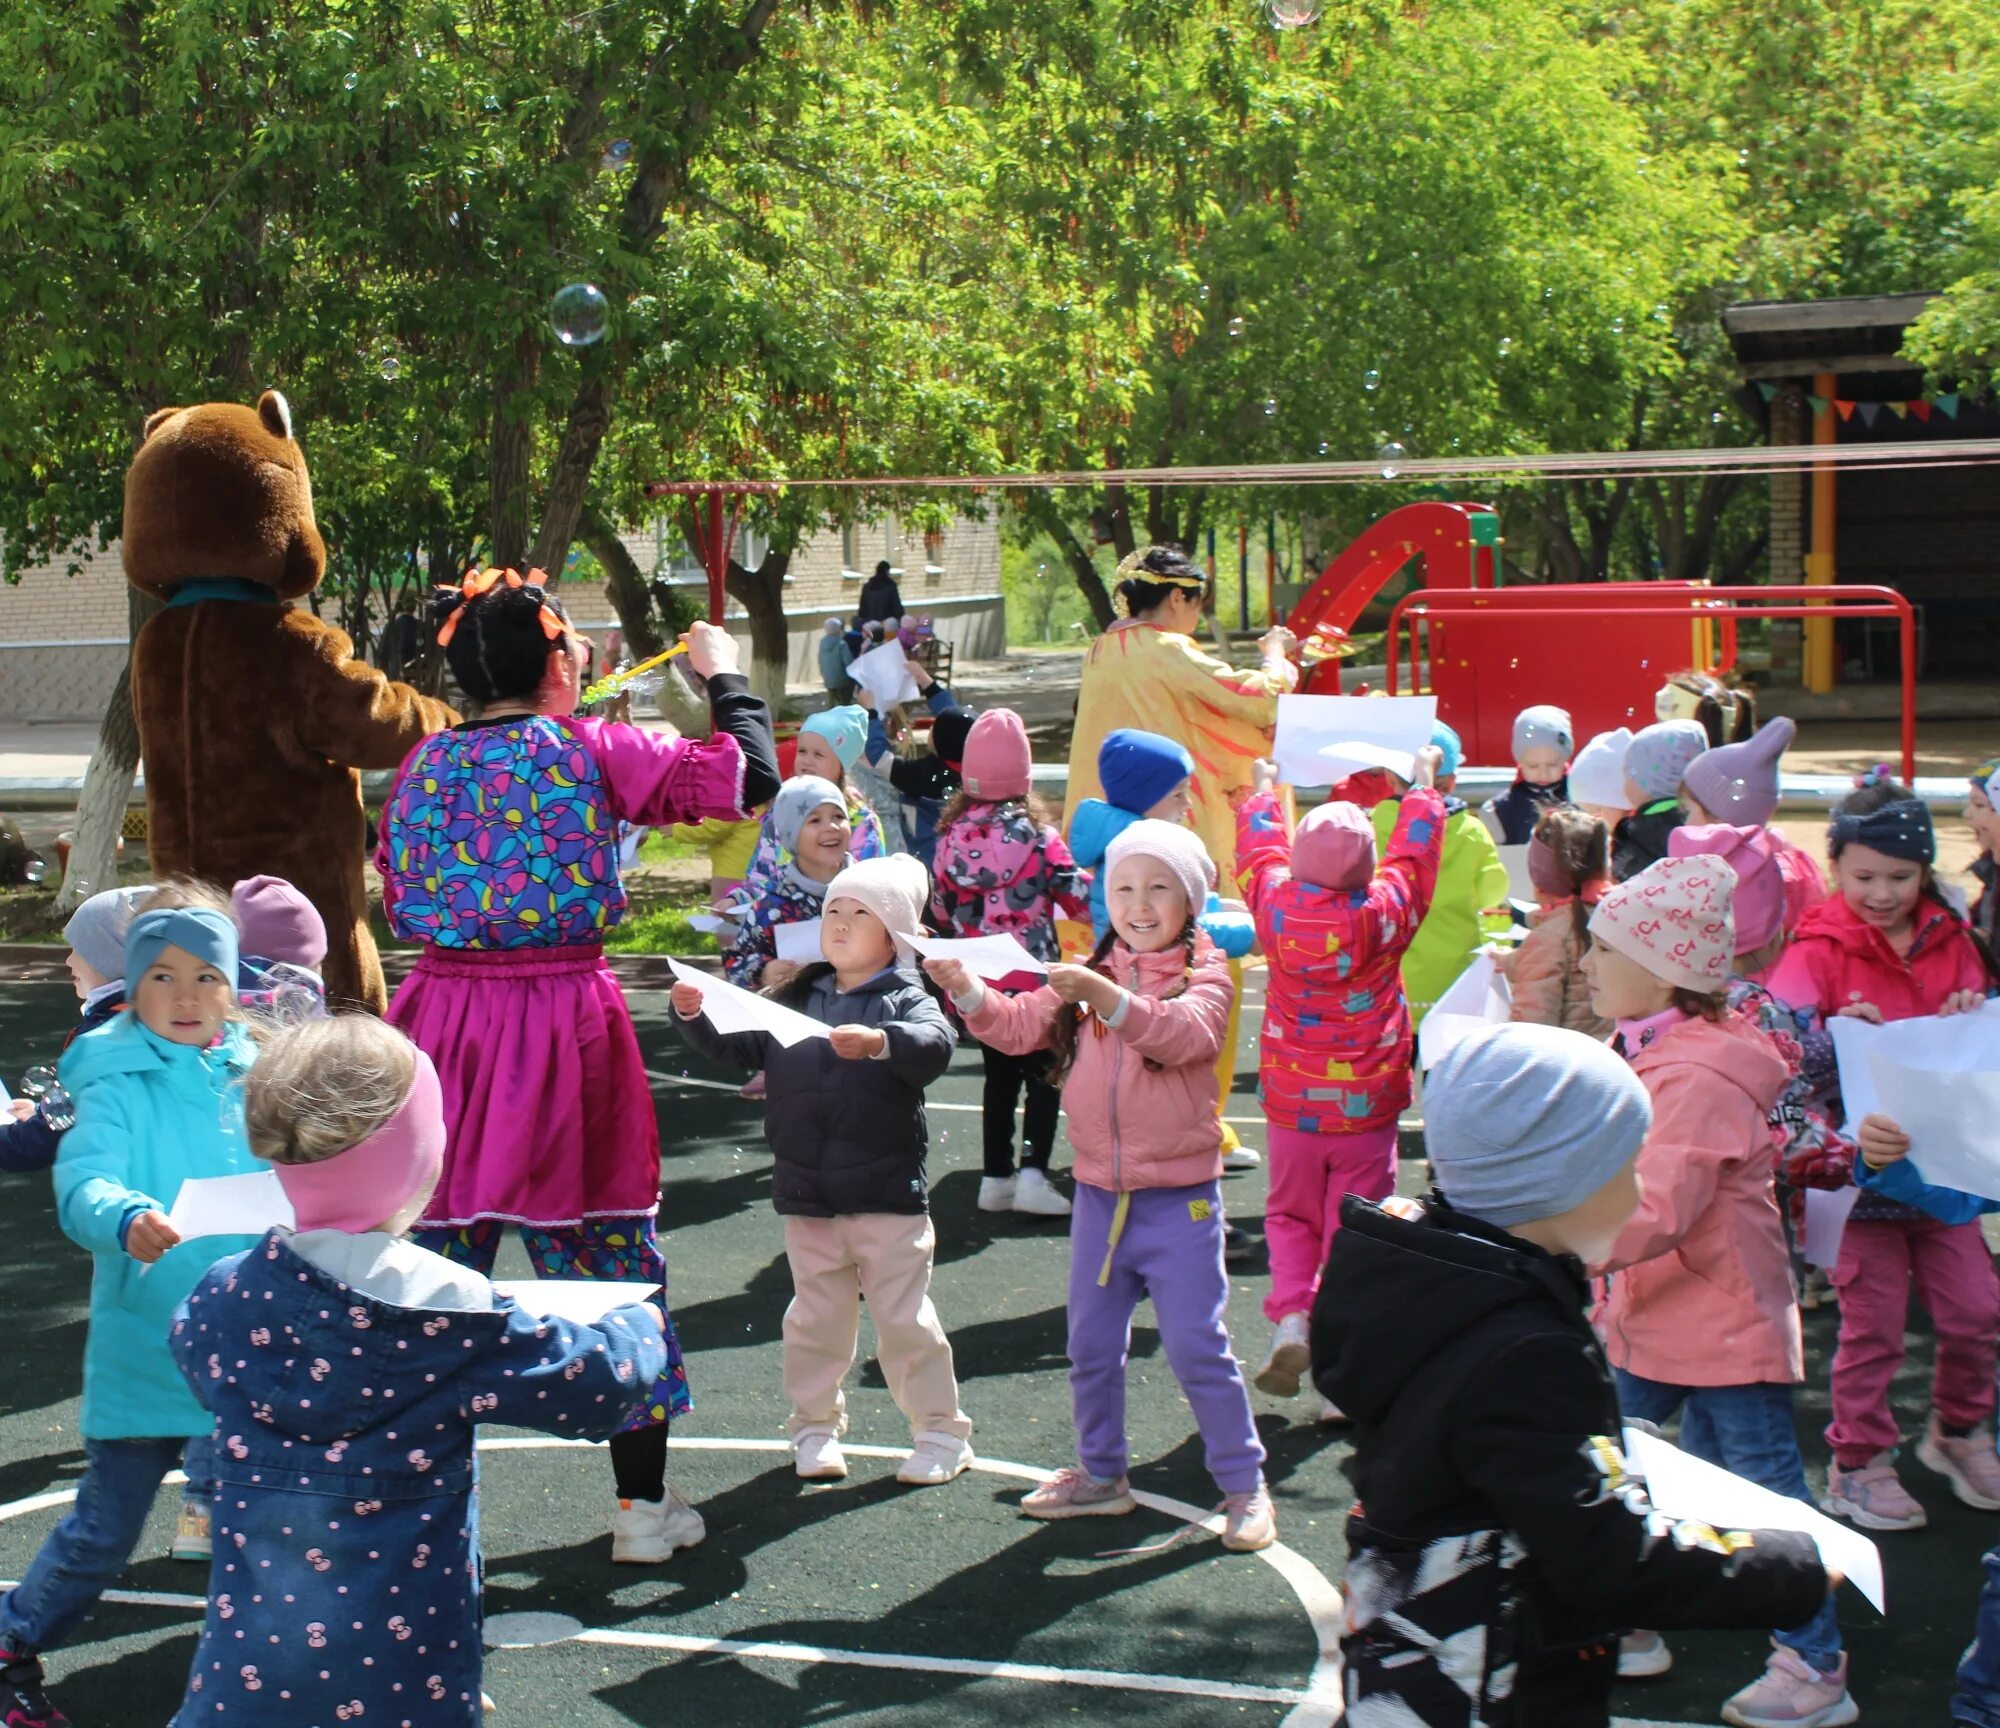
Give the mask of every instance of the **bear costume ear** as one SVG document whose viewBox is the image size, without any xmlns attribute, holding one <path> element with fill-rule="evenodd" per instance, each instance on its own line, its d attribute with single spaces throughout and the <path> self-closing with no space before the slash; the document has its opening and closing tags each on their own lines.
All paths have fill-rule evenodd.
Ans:
<svg viewBox="0 0 2000 1728">
<path fill-rule="evenodd" d="M 257 410 L 261 423 L 275 437 L 291 441 L 293 436 L 291 412 L 285 397 L 275 390 L 267 390 L 260 397 Z"/>
<path fill-rule="evenodd" d="M 146 419 L 142 432 L 141 443 L 151 438 L 158 429 L 171 418 L 183 412 L 182 408 L 175 406 L 159 408 Z"/>
</svg>

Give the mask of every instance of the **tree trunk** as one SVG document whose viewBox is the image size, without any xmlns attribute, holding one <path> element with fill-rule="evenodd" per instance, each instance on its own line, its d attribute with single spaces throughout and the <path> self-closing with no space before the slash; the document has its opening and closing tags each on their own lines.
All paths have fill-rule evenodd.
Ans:
<svg viewBox="0 0 2000 1728">
<path fill-rule="evenodd" d="M 495 568 L 522 568 L 529 548 L 530 466 L 533 438 L 528 391 L 535 377 L 539 355 L 539 334 L 524 332 L 517 341 L 514 365 L 496 383 L 489 443 L 489 530 L 492 542 L 491 561 Z"/>
<path fill-rule="evenodd" d="M 1122 483 L 1113 483 L 1106 488 L 1106 501 L 1112 532 L 1112 545 L 1116 558 L 1121 562 L 1135 551 L 1137 547 L 1128 491 Z"/>
<path fill-rule="evenodd" d="M 789 628 L 783 609 L 783 583 L 793 548 L 773 546 L 760 569 L 754 572 L 731 560 L 725 583 L 727 593 L 744 607 L 749 624 L 752 646 L 751 685 L 777 715 L 785 698 L 789 663 Z"/>
<path fill-rule="evenodd" d="M 559 571 L 581 516 L 593 466 L 610 422 L 608 382 L 601 375 L 584 380 L 572 403 L 564 436 L 550 479 L 531 562 L 544 570 Z"/>
<path fill-rule="evenodd" d="M 77 825 L 64 879 L 56 901 L 57 910 L 67 915 L 92 894 L 117 885 L 117 848 L 141 753 L 130 689 L 130 654 L 120 673 L 107 705 L 80 796 Z M 131 589 L 128 593 L 129 634 L 135 639 L 144 623 L 163 608 L 158 601 Z"/>
<path fill-rule="evenodd" d="M 584 510 L 577 531 L 606 573 L 608 593 L 620 621 L 628 651 L 635 662 L 657 653 L 665 646 L 653 616 L 651 596 L 645 579 L 626 546 L 609 523 L 594 510 Z"/>
<path fill-rule="evenodd" d="M 1033 488 L 1028 493 L 1026 507 L 1029 518 L 1058 548 L 1090 610 L 1097 629 L 1101 631 L 1110 627 L 1115 617 L 1112 601 L 1091 553 L 1057 509 L 1051 491 L 1046 488 Z"/>
</svg>

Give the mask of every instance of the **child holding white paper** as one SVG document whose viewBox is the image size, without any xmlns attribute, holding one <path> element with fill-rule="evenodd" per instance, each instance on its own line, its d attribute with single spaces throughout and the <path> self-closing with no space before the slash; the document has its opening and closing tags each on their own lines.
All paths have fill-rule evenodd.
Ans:
<svg viewBox="0 0 2000 1728">
<path fill-rule="evenodd" d="M 1983 1509 L 2000 1509 L 2000 1462 L 1994 1454 L 1995 1358 L 2000 1346 L 2000 1283 L 1976 1223 L 1948 1223 L 1879 1192 L 1865 1192 L 1846 1222 L 1833 1281 L 1840 1298 L 1841 1332 L 1831 1374 L 1833 1418 L 1826 1435 L 1834 1454 L 1825 1508 L 1872 1530 L 1910 1530 L 1926 1523 L 1924 1508 L 1901 1486 L 1892 1461 L 1900 1431 L 1890 1404 L 1891 1383 L 1904 1358 L 1907 1306 L 1912 1283 L 1931 1315 L 1936 1334 L 1931 1410 L 1917 1457 L 1946 1476 L 1960 1500 Z M 1795 936 L 1766 981 L 1773 995 L 1794 1009 L 1882 1022 L 1974 1008 L 1987 993 L 1988 969 L 1963 920 L 1941 896 L 1932 869 L 1936 844 L 1928 807 L 1879 768 L 1837 805 L 1828 834 L 1835 894 L 1803 916 Z M 1845 1117 L 1835 1091 L 1828 1106 Z"/>
<path fill-rule="evenodd" d="M 1001 707 L 980 713 L 967 735 L 959 791 L 939 822 L 932 907 L 938 933 L 948 937 L 1004 932 L 1014 935 L 1034 957 L 1046 963 L 1061 958 L 1054 918 L 1087 919 L 1089 873 L 1078 868 L 1060 833 L 1047 820 L 1031 793 L 1032 763 L 1028 734 L 1018 713 Z M 1005 1053 L 981 1040 L 983 1173 L 978 1202 L 981 1211 L 1067 1217 L 1072 1205 L 1047 1178 L 1061 1108 L 1059 1093 L 1048 1080 L 1049 1059 L 1039 1052 Z M 1007 991 L 1030 990 L 1042 982 L 1036 974 L 1021 973 L 1000 981 L 996 988 Z M 1015 1165 L 1014 1113 L 1026 1093 L 1019 1172 Z"/>
<path fill-rule="evenodd" d="M 1658 1424 L 1679 1416 L 1684 1449 L 1780 1494 L 1811 1504 L 1793 1424 L 1790 1388 L 1804 1378 L 1801 1327 L 1774 1180 L 1768 1116 L 1790 1078 L 1786 1064 L 1762 1032 L 1724 1003 L 1734 944 L 1735 873 L 1713 856 L 1664 859 L 1602 897 L 1590 919 L 1591 948 L 1583 962 L 1596 1011 L 1617 1024 L 1620 1044 L 1652 1103 L 1652 1123 L 1636 1167 L 1643 1193 L 1638 1207 L 1594 1264 L 1611 1277 L 1597 1317 L 1625 1415 Z M 1781 1622 L 1765 1672 L 1724 1703 L 1723 1720 L 1753 1728 L 1775 1723 L 1827 1728 L 1856 1720 L 1837 1623 L 1830 1602 L 1806 1623 Z M 1657 1631 L 1636 1631 L 1623 1641 L 1619 1672 L 1637 1676 L 1664 1673 L 1672 1659 Z"/>
<path fill-rule="evenodd" d="M 0 1599 L 0 1703 L 9 1717 L 34 1725 L 64 1720 L 44 1692 L 40 1656 L 62 1647 L 121 1571 L 139 1541 L 159 1483 L 177 1465 L 189 1476 L 173 1552 L 190 1561 L 208 1558 L 212 1420 L 183 1385 L 167 1346 L 174 1308 L 217 1254 L 245 1245 L 247 1237 L 182 1242 L 164 1215 L 182 1180 L 251 1170 L 237 1085 L 254 1055 L 235 1008 L 237 931 L 227 911 L 200 904 L 141 912 L 125 932 L 123 972 L 131 988 L 131 1010 L 76 1041 L 62 1057 L 58 1075 L 75 1103 L 76 1124 L 63 1135 L 53 1178 L 59 1222 L 94 1259 L 80 1421 L 86 1464 L 74 1507 L 49 1536 L 20 1584 Z"/>
<path fill-rule="evenodd" d="M 1223 1546 L 1236 1552 L 1262 1549 L 1276 1540 L 1274 1509 L 1261 1472 L 1265 1455 L 1227 1328 L 1216 1059 L 1233 991 L 1226 961 L 1195 920 L 1215 879 L 1215 866 L 1194 832 L 1151 818 L 1127 827 L 1106 853 L 1112 934 L 1087 965 L 1055 965 L 1042 987 L 1016 997 L 988 987 L 953 960 L 931 960 L 926 968 L 980 1040 L 1014 1053 L 1053 1050 L 1079 1173 L 1071 1230 L 1067 1325 L 1072 1402 L 1080 1461 L 1023 1498 L 1023 1512 L 1040 1520 L 1122 1515 L 1137 1509 L 1129 1484 L 1125 1404 L 1132 1317 L 1140 1301 L 1150 1297 L 1166 1358 L 1196 1417 L 1209 1472 L 1224 1495 Z"/>
<path fill-rule="evenodd" d="M 1348 1200 L 1314 1307 L 1312 1345 L 1315 1383 L 1358 1421 L 1342 1644 L 1348 1719 L 1440 1728 L 1586 1728 L 1607 1723 L 1619 1632 L 1632 1625 L 1748 1627 L 1805 1620 L 1826 1602 L 1830 1578 L 1803 1532 L 1725 1531 L 1659 1516 L 1621 1453 L 1619 1400 L 1588 1316 L 1583 1264 L 1603 1258 L 1641 1201 L 1634 1169 L 1652 1114 L 1642 1081 L 1604 1044 L 1559 1028 L 1503 1023 L 1472 1030 L 1429 1070 L 1425 1138 L 1439 1191 L 1422 1202 Z"/>
<path fill-rule="evenodd" d="M 397 1032 L 368 1015 L 306 1021 L 269 1036 L 248 1084 L 245 1109 L 251 1149 L 276 1170 L 297 1222 L 208 1267 L 174 1321 L 171 1346 L 182 1376 L 217 1419 L 216 1547 L 207 1612 L 177 1724 L 234 1723 L 269 1728 L 352 1719 L 454 1728 L 479 1720 L 481 1649 L 473 1449 L 478 1424 L 504 1423 L 576 1439 L 605 1440 L 645 1403 L 665 1360 L 662 1305 L 618 1305 L 592 1325 L 524 1313 L 476 1271 L 403 1238 L 438 1184 L 446 1138 L 441 1086 L 433 1063 Z"/>
<path fill-rule="evenodd" d="M 1434 787 L 1444 799 L 1444 831 L 1436 885 L 1429 908 L 1403 958 L 1402 975 L 1413 1026 L 1419 1027 L 1432 1006 L 1456 981 L 1488 939 L 1483 915 L 1508 903 L 1510 881 L 1489 828 L 1453 791 L 1463 751 L 1457 732 L 1440 720 L 1433 724 L 1430 742 L 1441 754 Z M 1372 814 L 1378 852 L 1386 854 L 1399 818 L 1399 801 L 1393 797 L 1374 806 Z"/>
<path fill-rule="evenodd" d="M 1270 1187 L 1265 1216 L 1272 1282 L 1263 1305 L 1274 1331 L 1255 1385 L 1270 1396 L 1295 1397 L 1309 1363 L 1308 1318 L 1316 1283 L 1348 1192 L 1378 1201 L 1395 1192 L 1399 1119 L 1411 1096 L 1411 1026 L 1399 968 L 1436 889 L 1446 809 L 1432 785 L 1443 752 L 1429 746 L 1416 757 L 1416 788 L 1400 801 L 1397 825 L 1378 869 L 1372 819 L 1351 803 L 1326 803 L 1308 813 L 1293 835 L 1275 789 L 1277 766 L 1261 759 L 1253 769 L 1253 793 L 1238 809 L 1237 871 L 1269 965 L 1269 994 L 1261 1036 L 1260 1097 L 1268 1120 Z"/>
<path fill-rule="evenodd" d="M 1609 888 L 1609 830 L 1603 821 L 1575 807 L 1559 806 L 1541 816 L 1528 842 L 1527 867 L 1537 898 L 1537 909 L 1529 916 L 1527 932 L 1513 954 L 1498 962 L 1511 987 L 1511 1020 L 1564 1027 L 1596 1038 L 1608 1038 L 1615 1028 L 1592 1008 L 1588 983 L 1580 964 L 1588 945 L 1589 912 Z"/>
<path fill-rule="evenodd" d="M 677 1028 L 693 1049 L 769 1071 L 764 1133 L 773 1154 L 772 1202 L 782 1218 L 795 1293 L 784 1319 L 784 1379 L 797 1475 L 806 1480 L 832 1480 L 848 1473 L 839 1439 L 847 1425 L 842 1381 L 856 1354 L 860 1301 L 866 1299 L 891 1395 L 910 1423 L 914 1446 L 897 1479 L 912 1485 L 942 1485 L 971 1464 L 970 1423 L 960 1408 L 952 1352 L 929 1294 L 936 1239 L 928 1208 L 924 1088 L 945 1073 L 957 1040 L 950 1024 L 915 972 L 907 938 L 921 933 L 930 882 L 916 859 L 903 855 L 851 864 L 827 886 L 821 936 L 823 962 L 803 968 L 775 993 L 776 1001 L 832 1028 L 830 1038 L 807 1037 L 789 1047 L 764 1031 L 719 1033 L 704 1013 L 700 989 L 677 983 L 671 997 Z"/>
<path fill-rule="evenodd" d="M 724 976 L 743 988 L 780 987 L 790 982 L 800 970 L 800 962 L 778 958 L 775 932 L 779 926 L 820 918 L 827 886 L 851 860 L 850 807 L 838 784 L 816 775 L 801 775 L 782 783 L 766 823 L 787 861 L 749 900 L 739 930 L 724 959 Z"/>
</svg>

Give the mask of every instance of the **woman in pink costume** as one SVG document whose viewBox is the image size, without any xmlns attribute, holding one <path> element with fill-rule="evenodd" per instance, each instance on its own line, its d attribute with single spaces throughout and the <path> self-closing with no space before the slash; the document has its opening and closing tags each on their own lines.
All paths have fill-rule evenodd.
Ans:
<svg viewBox="0 0 2000 1728">
<path fill-rule="evenodd" d="M 619 825 L 738 820 L 776 793 L 778 778 L 768 710 L 737 673 L 735 642 L 721 629 L 698 623 L 689 635 L 689 663 L 707 682 L 715 727 L 707 742 L 575 715 L 585 651 L 540 572 L 486 571 L 445 592 L 439 639 L 456 680 L 479 707 L 479 717 L 425 739 L 405 762 L 385 808 L 377 857 L 387 918 L 397 937 L 425 945 L 414 972 L 396 994 L 387 1015 L 435 1062 L 451 1136 L 441 1179 L 415 1235 L 421 1245 L 489 1274 L 506 1227 L 518 1227 L 538 1278 L 597 1278 L 665 1285 L 667 1270 L 654 1233 L 660 1180 L 658 1123 L 630 1015 L 601 945 L 627 908 L 617 862 Z M 654 1564 L 703 1537 L 700 1516 L 665 1485 L 667 1424 L 692 1405 L 672 1321 L 666 1323 L 667 1371 L 610 1449 L 619 1505 L 613 1520 L 613 1561 Z"/>
</svg>

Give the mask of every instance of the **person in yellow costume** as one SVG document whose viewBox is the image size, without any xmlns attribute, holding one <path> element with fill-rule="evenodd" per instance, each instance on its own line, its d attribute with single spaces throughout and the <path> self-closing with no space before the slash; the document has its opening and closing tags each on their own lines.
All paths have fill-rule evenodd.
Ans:
<svg viewBox="0 0 2000 1728">
<path fill-rule="evenodd" d="M 1437 720 L 1430 739 L 1444 756 L 1434 784 L 1446 797 L 1446 823 L 1436 888 L 1428 911 L 1404 956 L 1401 972 L 1413 1026 L 1418 1025 L 1435 1002 L 1464 971 L 1492 931 L 1504 928 L 1510 880 L 1490 831 L 1476 813 L 1450 793 L 1462 759 L 1462 744 L 1453 729 Z M 1385 848 L 1398 818 L 1399 798 L 1390 796 L 1375 806 L 1372 815 L 1379 850 Z M 1483 916 L 1494 908 L 1502 909 L 1499 918 L 1490 921 Z"/>
<path fill-rule="evenodd" d="M 1217 867 L 1219 882 L 1234 882 L 1236 823 L 1231 797 L 1250 789 L 1253 762 L 1271 753 L 1278 697 L 1296 687 L 1298 671 L 1287 657 L 1297 640 L 1283 627 L 1274 627 L 1259 641 L 1260 668 L 1243 672 L 1206 650 L 1194 639 L 1204 620 L 1208 580 L 1205 572 L 1178 547 L 1158 544 L 1137 551 L 1118 565 L 1114 588 L 1127 613 L 1094 641 L 1085 657 L 1072 738 L 1063 822 L 1065 834 L 1082 800 L 1102 797 L 1097 755 L 1107 735 L 1120 727 L 1162 734 L 1185 746 L 1194 761 L 1188 818 Z M 1218 1065 L 1224 1111 L 1233 1085 L 1240 1029 L 1242 962 L 1229 962 L 1236 987 Z M 1258 1162 L 1225 1122 L 1226 1163 L 1242 1169 Z"/>
</svg>

